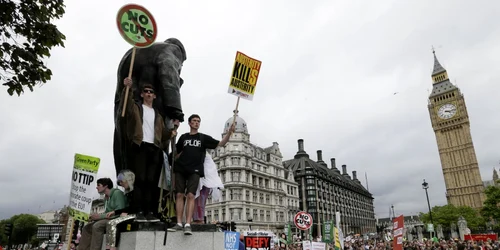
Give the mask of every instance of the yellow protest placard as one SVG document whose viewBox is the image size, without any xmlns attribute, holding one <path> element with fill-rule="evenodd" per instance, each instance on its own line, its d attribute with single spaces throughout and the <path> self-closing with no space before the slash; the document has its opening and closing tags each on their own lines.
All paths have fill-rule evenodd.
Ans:
<svg viewBox="0 0 500 250">
<path fill-rule="evenodd" d="M 96 185 L 97 175 L 100 163 L 100 158 L 79 154 L 75 154 L 73 172 L 71 178 L 71 185 L 69 209 L 69 214 L 73 219 L 88 222 L 91 210 L 91 206 Z"/>
<path fill-rule="evenodd" d="M 257 81 L 259 74 L 262 62 L 237 51 L 234 65 L 231 78 L 229 87 L 227 92 L 229 93 L 248 100 L 252 100 L 255 92 Z"/>
</svg>

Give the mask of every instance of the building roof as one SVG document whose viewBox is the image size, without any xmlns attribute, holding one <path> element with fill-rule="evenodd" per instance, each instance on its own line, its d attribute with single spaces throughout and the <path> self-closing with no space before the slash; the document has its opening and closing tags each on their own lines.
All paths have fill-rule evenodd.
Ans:
<svg viewBox="0 0 500 250">
<path fill-rule="evenodd" d="M 335 167 L 335 158 L 331 159 L 332 166 L 330 168 L 322 159 L 322 154 L 321 150 L 317 150 L 318 156 L 318 161 L 316 162 L 309 158 L 309 155 L 305 152 L 304 147 L 303 140 L 299 138 L 298 143 L 299 150 L 293 159 L 282 162 L 286 169 L 293 172 L 295 176 L 299 172 L 305 172 L 306 169 L 311 170 L 316 177 L 328 182 L 330 182 L 337 186 L 339 186 L 373 199 L 372 195 L 361 183 L 357 178 L 356 171 L 353 171 L 353 178 L 347 174 L 347 166 L 343 164 L 343 174 Z"/>
<path fill-rule="evenodd" d="M 242 118 L 238 116 L 238 111 L 236 110 L 233 111 L 234 115 L 234 116 L 231 117 L 226 121 L 224 127 L 223 134 L 226 134 L 231 126 L 233 122 L 235 115 L 236 117 L 235 124 L 236 122 L 235 129 L 235 133 L 242 133 L 249 134 L 246 121 L 242 119 Z"/>
<path fill-rule="evenodd" d="M 431 97 L 437 96 L 451 91 L 457 89 L 457 87 L 451 83 L 449 79 L 447 78 L 442 81 L 434 84 L 433 83 L 433 88 L 431 93 L 430 96 Z M 437 75 L 441 73 L 446 72 L 445 68 L 441 65 L 436 56 L 435 51 L 433 51 L 434 61 L 434 65 L 432 75 L 433 76 Z"/>
</svg>

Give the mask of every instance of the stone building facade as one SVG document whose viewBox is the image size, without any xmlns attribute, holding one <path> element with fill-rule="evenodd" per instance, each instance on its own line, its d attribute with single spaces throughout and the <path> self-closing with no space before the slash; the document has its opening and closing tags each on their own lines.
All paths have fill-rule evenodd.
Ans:
<svg viewBox="0 0 500 250">
<path fill-rule="evenodd" d="M 464 97 L 459 88 L 450 82 L 447 72 L 441 64 L 434 53 L 434 66 L 432 74 L 433 85 L 433 89 L 429 97 L 428 106 L 432 127 L 435 133 L 446 189 L 446 196 L 449 204 L 457 206 L 467 206 L 478 209 L 482 207 L 485 199 L 484 186 L 481 176 L 471 134 L 470 126 L 470 121 Z"/>
<path fill-rule="evenodd" d="M 294 216 L 299 210 L 299 190 L 292 173 L 286 170 L 282 163 L 282 156 L 278 143 L 274 142 L 271 147 L 263 148 L 251 143 L 246 122 L 236 114 L 236 126 L 235 131 L 226 145 L 210 151 L 224 185 L 222 193 L 222 201 L 213 203 L 210 196 L 208 199 L 205 214 L 208 222 L 227 222 L 234 221 L 238 231 L 253 229 L 264 229 L 276 232 L 281 231 L 286 223 L 292 222 Z M 226 134 L 233 121 L 233 116 L 225 124 L 222 137 Z"/>
<path fill-rule="evenodd" d="M 373 196 L 361 183 L 358 179 L 356 171 L 352 171 L 352 178 L 347 172 L 347 166 L 342 164 L 342 172 L 336 167 L 335 158 L 331 158 L 331 166 L 329 166 L 322 160 L 322 151 L 318 149 L 317 154 L 318 158 L 316 162 L 311 159 L 304 149 L 304 143 L 302 139 L 298 139 L 298 151 L 294 158 L 283 163 L 285 168 L 291 173 L 293 173 L 295 181 L 299 184 L 300 209 L 311 214 L 314 224 L 312 228 L 314 236 L 320 235 L 318 232 L 321 226 L 324 221 L 335 221 L 335 212 L 340 212 L 341 217 L 340 224 L 344 234 L 353 233 L 363 234 L 376 232 L 376 225 L 373 201 Z"/>
</svg>

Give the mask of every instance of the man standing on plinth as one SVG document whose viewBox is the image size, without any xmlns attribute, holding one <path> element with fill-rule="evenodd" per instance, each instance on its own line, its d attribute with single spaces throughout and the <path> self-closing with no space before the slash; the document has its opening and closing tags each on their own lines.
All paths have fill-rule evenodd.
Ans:
<svg viewBox="0 0 500 250">
<path fill-rule="evenodd" d="M 206 149 L 214 149 L 219 146 L 224 146 L 228 141 L 235 128 L 233 124 L 223 139 L 219 141 L 207 135 L 197 132 L 200 126 L 201 120 L 199 115 L 194 114 L 189 117 L 188 121 L 190 128 L 190 132 L 182 135 L 177 142 L 176 149 L 177 154 L 174 166 L 174 175 L 176 198 L 176 212 L 177 224 L 168 230 L 172 232 L 184 229 L 184 235 L 191 235 L 191 225 L 195 203 L 195 197 L 200 181 L 200 177 L 204 177 L 204 165 Z M 187 196 L 186 209 L 186 223 L 183 227 L 182 222 L 184 208 L 184 197 Z"/>
<path fill-rule="evenodd" d="M 162 150 L 166 148 L 168 144 L 168 140 L 176 134 L 175 130 L 169 132 L 165 126 L 163 117 L 159 113 L 153 106 L 153 101 L 156 97 L 153 85 L 145 82 L 139 84 L 141 91 L 142 102 L 135 102 L 130 93 L 128 97 L 125 116 L 126 134 L 132 145 L 128 153 L 131 160 L 129 168 L 135 175 L 135 193 L 133 201 L 129 206 L 133 207 L 137 212 L 135 222 L 160 222 L 156 215 L 158 207 L 159 190 L 158 185 L 159 178 L 163 164 L 163 154 Z M 132 84 L 132 79 L 126 77 L 123 84 L 129 88 Z M 125 89 L 124 87 L 121 100 L 125 99 Z M 174 120 L 175 127 L 179 126 L 179 120 Z"/>
</svg>

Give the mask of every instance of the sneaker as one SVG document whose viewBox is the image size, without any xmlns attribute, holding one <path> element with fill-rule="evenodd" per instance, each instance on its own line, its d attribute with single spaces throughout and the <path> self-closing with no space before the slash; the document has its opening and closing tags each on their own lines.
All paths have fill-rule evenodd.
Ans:
<svg viewBox="0 0 500 250">
<path fill-rule="evenodd" d="M 138 212 L 140 213 L 137 213 L 135 220 L 135 222 L 148 222 L 148 221 L 142 212 Z"/>
<path fill-rule="evenodd" d="M 187 235 L 192 235 L 192 233 L 191 226 L 189 225 L 187 226 L 185 226 L 184 229 L 184 234 Z"/>
<path fill-rule="evenodd" d="M 154 213 L 148 213 L 145 218 L 147 218 L 145 219 L 149 222 L 157 222 L 161 221 L 152 214 Z"/>
<path fill-rule="evenodd" d="M 182 230 L 183 228 L 181 225 L 177 224 L 174 225 L 176 226 L 167 229 L 168 232 L 174 232 Z"/>
</svg>

